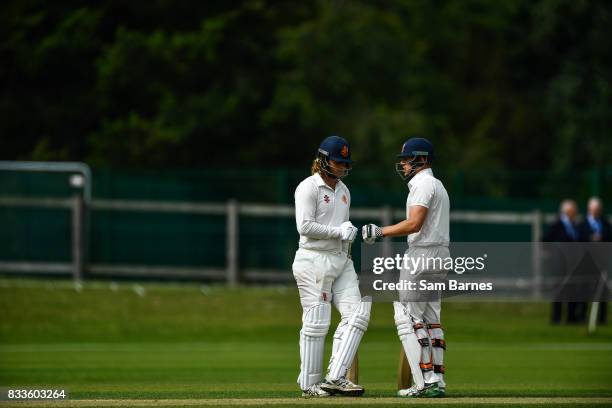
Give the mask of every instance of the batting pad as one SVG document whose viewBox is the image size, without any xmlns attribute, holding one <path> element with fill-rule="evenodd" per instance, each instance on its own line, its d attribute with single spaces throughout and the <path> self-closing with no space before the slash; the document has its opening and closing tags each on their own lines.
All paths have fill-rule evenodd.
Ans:
<svg viewBox="0 0 612 408">
<path fill-rule="evenodd" d="M 446 346 L 444 335 L 444 332 L 441 326 L 437 323 L 436 327 L 430 329 L 430 333 L 432 341 L 432 354 L 434 371 L 437 375 L 439 379 L 439 386 L 443 388 L 445 387 L 444 375 L 445 371 L 444 362 L 444 354 Z"/>
<path fill-rule="evenodd" d="M 301 371 L 297 381 L 303 391 L 312 385 L 321 381 L 323 368 L 323 360 L 325 337 L 329 329 L 331 314 L 331 303 L 318 303 L 303 312 L 303 323 L 300 338 Z"/>
<path fill-rule="evenodd" d="M 349 319 L 343 334 L 343 338 L 339 345 L 338 351 L 330 363 L 328 375 L 328 380 L 336 380 L 344 376 L 352 363 L 363 335 L 368 327 L 370 317 L 372 302 L 372 297 L 364 297 Z"/>
<path fill-rule="evenodd" d="M 394 302 L 394 317 L 399 337 L 405 352 L 411 371 L 414 383 L 421 390 L 424 386 L 424 379 L 422 371 L 420 367 L 420 362 L 422 350 L 416 334 L 415 333 L 412 320 L 401 302 Z"/>
</svg>

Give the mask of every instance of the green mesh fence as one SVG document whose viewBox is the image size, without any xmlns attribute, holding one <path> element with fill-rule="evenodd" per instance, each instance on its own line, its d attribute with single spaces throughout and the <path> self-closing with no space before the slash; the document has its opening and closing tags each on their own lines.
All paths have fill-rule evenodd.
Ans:
<svg viewBox="0 0 612 408">
<path fill-rule="evenodd" d="M 71 219 L 69 211 L 64 209 L 18 208 L 13 208 L 0 206 L 0 224 L 2 228 L 0 235 L 0 260 L 12 261 L 21 260 L 40 262 L 44 261 L 57 262 L 68 262 L 71 256 L 70 237 L 71 230 L 70 225 Z"/>
<path fill-rule="evenodd" d="M 126 264 L 224 268 L 226 261 L 225 217 L 221 215 L 184 214 L 96 210 L 90 212 L 89 261 L 96 264 Z M 228 170 L 218 169 L 194 171 L 126 171 L 93 169 L 93 199 L 108 199 L 224 203 L 233 198 L 245 202 L 293 205 L 293 190 L 308 173 L 302 170 Z M 583 171 L 561 176 L 551 176 L 545 173 L 529 172 L 436 174 L 447 185 L 453 210 L 512 211 L 524 212 L 539 209 L 546 212 L 556 212 L 559 200 L 566 197 L 577 198 L 582 210 L 590 194 L 599 194 L 607 203 L 612 200 L 612 168 L 605 171 Z M 2 205 L 0 209 L 0 261 L 16 260 L 66 262 L 70 260 L 70 211 L 64 209 L 19 208 Z M 298 237 L 292 217 L 255 217 L 242 215 L 239 220 L 239 262 L 241 268 L 276 269 L 290 271 Z M 388 205 L 398 208 L 404 207 L 407 189 L 392 171 L 374 171 L 360 170 L 352 173 L 346 182 L 352 192 L 352 207 L 374 207 Z M 0 172 L 0 197 L 69 197 L 76 192 L 68 185 L 68 174 Z M 505 225 L 452 222 L 450 238 L 454 241 L 530 241 L 532 228 L 528 225 Z M 353 254 L 358 264 L 359 252 L 357 244 Z M 366 220 L 356 220 L 357 225 Z"/>
<path fill-rule="evenodd" d="M 225 218 L 218 216 L 164 213 L 109 211 L 96 210 L 92 212 L 91 223 L 90 262 L 100 264 L 172 265 L 183 267 L 201 266 L 214 267 L 225 267 Z"/>
</svg>

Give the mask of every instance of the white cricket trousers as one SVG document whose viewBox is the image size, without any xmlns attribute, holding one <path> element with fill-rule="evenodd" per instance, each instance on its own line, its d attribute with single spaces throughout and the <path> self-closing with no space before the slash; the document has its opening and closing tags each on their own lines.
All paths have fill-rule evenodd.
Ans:
<svg viewBox="0 0 612 408">
<path fill-rule="evenodd" d="M 298 287 L 302 308 L 306 310 L 315 304 L 321 302 L 332 302 L 341 315 L 343 319 L 347 319 L 359 304 L 361 299 L 358 277 L 355 271 L 353 261 L 343 252 L 319 251 L 299 248 L 296 253 L 292 267 L 294 277 Z"/>
</svg>

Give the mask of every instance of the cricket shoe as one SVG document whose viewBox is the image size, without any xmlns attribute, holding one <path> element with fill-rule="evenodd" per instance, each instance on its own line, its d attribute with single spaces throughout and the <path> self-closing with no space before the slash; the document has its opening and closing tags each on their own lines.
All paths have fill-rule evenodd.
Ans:
<svg viewBox="0 0 612 408">
<path fill-rule="evenodd" d="M 342 377 L 336 380 L 326 380 L 320 384 L 321 389 L 333 395 L 337 394 L 345 396 L 360 396 L 364 394 L 365 390 L 362 386 L 355 384 L 349 380 L 344 377 Z"/>
<path fill-rule="evenodd" d="M 329 396 L 333 395 L 326 391 L 321 388 L 321 383 L 317 383 L 302 391 L 302 397 L 331 397 Z"/>
<path fill-rule="evenodd" d="M 412 385 L 412 386 L 406 389 L 402 389 L 398 390 L 397 395 L 400 397 L 417 397 L 420 391 L 421 391 L 416 385 Z"/>
<path fill-rule="evenodd" d="M 403 389 L 398 391 L 398 396 L 402 397 L 415 398 L 439 398 L 445 396 L 445 392 L 439 388 L 438 383 L 426 383 L 424 388 L 420 389 L 415 385 L 407 389 Z"/>
</svg>

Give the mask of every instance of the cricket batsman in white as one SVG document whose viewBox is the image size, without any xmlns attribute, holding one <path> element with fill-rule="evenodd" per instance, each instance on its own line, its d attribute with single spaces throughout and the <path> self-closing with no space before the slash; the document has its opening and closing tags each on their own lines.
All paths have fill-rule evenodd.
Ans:
<svg viewBox="0 0 612 408">
<path fill-rule="evenodd" d="M 363 335 L 368 327 L 372 302 L 370 297 L 361 298 L 357 276 L 349 252 L 350 246 L 358 231 L 349 220 L 351 197 L 348 189 L 341 179 L 349 174 L 351 168 L 350 147 L 346 140 L 337 136 L 330 136 L 321 143 L 312 166 L 312 175 L 301 182 L 295 192 L 295 212 L 297 228 L 300 236 L 299 245 L 292 267 L 298 288 L 303 311 L 300 335 L 300 350 L 301 362 L 298 383 L 303 392 L 302 396 L 325 397 L 335 394 L 360 397 L 364 392 L 364 388 L 348 380 L 345 375 L 352 363 Z M 332 302 L 341 315 L 341 320 L 333 336 L 333 349 L 326 377 L 323 379 L 323 362 L 325 338 L 330 325 Z"/>
<path fill-rule="evenodd" d="M 408 246 L 406 253 L 409 258 L 416 259 L 420 258 L 443 259 L 450 257 L 449 248 L 449 197 L 441 181 L 434 177 L 431 167 L 434 156 L 433 145 L 425 138 L 411 138 L 403 144 L 396 169 L 401 178 L 408 183 L 409 192 L 406 205 L 406 219 L 394 225 L 382 227 L 371 224 L 362 227 L 362 235 L 365 243 L 372 243 L 378 238 L 386 237 L 407 236 Z M 409 363 L 414 384 L 410 388 L 399 390 L 398 395 L 404 397 L 441 397 L 445 396 L 444 367 L 443 358 L 446 347 L 440 316 L 441 312 L 441 304 L 439 292 L 425 301 L 416 301 L 400 291 L 400 301 L 394 302 L 394 316 L 398 334 Z M 428 275 L 438 275 L 444 271 L 430 270 L 426 263 L 418 270 L 409 271 L 414 275 L 427 279 Z M 401 270 L 402 276 L 406 270 Z"/>
</svg>

